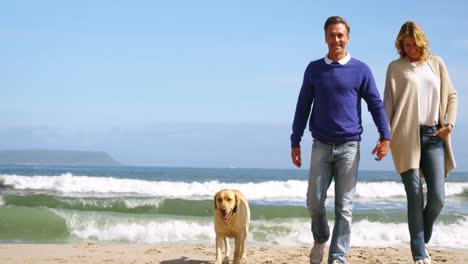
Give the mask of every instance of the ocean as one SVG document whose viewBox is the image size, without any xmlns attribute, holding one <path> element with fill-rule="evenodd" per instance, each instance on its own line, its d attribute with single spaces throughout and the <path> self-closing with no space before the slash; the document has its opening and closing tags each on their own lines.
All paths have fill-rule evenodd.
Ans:
<svg viewBox="0 0 468 264">
<path fill-rule="evenodd" d="M 233 188 L 241 190 L 249 200 L 251 211 L 251 221 L 248 244 L 259 245 L 309 246 L 313 243 L 305 199 L 308 171 L 303 169 L 174 168 L 154 167 L 82 167 L 64 166 L 0 165 L 0 243 L 78 243 L 82 242 L 111 243 L 214 243 L 215 237 L 213 222 L 214 194 L 222 188 Z M 406 220 L 406 201 L 404 188 L 397 174 L 392 171 L 360 171 L 354 210 L 351 242 L 351 246 L 396 246 L 409 244 L 409 235 Z M 450 248 L 468 248 L 468 172 L 452 172 L 446 183 L 446 204 L 434 228 L 431 246 Z M 334 195 L 332 182 L 326 205 L 330 227 L 333 228 L 333 205 Z"/>
</svg>

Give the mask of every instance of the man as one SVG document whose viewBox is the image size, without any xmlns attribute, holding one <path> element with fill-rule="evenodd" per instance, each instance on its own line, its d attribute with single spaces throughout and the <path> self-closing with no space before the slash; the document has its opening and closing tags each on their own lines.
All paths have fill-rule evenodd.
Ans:
<svg viewBox="0 0 468 264">
<path fill-rule="evenodd" d="M 360 153 L 359 144 L 363 130 L 361 123 L 361 99 L 365 100 L 380 135 L 378 142 L 372 153 L 377 155 L 376 160 L 382 160 L 387 153 L 390 145 L 390 134 L 385 112 L 371 71 L 367 65 L 360 61 L 351 57 L 346 49 L 349 39 L 350 27 L 342 17 L 334 16 L 327 19 L 324 27 L 325 33 L 325 40 L 328 46 L 328 54 L 324 58 L 311 62 L 306 69 L 296 108 L 291 137 L 291 154 L 293 163 L 298 167 L 302 166 L 301 157 L 300 142 L 310 114 L 309 128 L 314 139 L 313 144 L 307 195 L 307 204 L 312 224 L 311 228 L 314 239 L 314 244 L 311 250 L 310 259 L 311 264 L 318 264 L 322 262 L 325 245 L 330 235 L 325 208 L 326 194 L 332 180 L 335 180 L 335 221 L 332 238 L 330 245 L 328 263 L 346 263 L 345 256 L 349 247 L 351 230 L 352 214 Z"/>
</svg>

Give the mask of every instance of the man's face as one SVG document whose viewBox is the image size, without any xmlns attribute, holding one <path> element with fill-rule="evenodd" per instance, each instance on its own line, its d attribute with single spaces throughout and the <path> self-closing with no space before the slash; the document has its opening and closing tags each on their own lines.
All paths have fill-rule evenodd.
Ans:
<svg viewBox="0 0 468 264">
<path fill-rule="evenodd" d="M 338 57 L 341 59 L 342 57 L 346 56 L 346 46 L 349 40 L 349 36 L 345 25 L 341 23 L 331 24 L 327 27 L 325 38 L 329 51 L 330 60 L 331 59 Z"/>
</svg>

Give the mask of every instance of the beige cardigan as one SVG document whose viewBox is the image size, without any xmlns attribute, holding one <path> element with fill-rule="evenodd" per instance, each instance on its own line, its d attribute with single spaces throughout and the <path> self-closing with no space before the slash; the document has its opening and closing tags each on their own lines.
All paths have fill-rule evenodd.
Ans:
<svg viewBox="0 0 468 264">
<path fill-rule="evenodd" d="M 390 126 L 392 139 L 391 146 L 391 150 L 395 166 L 398 173 L 402 173 L 410 169 L 420 169 L 420 140 L 418 106 L 418 90 L 414 79 L 410 78 L 413 67 L 406 56 L 390 63 L 387 70 L 384 97 L 384 106 Z M 441 84 L 441 89 L 439 117 L 439 125 L 444 126 L 448 123 L 455 125 L 457 110 L 457 93 L 452 85 L 449 75 L 442 59 L 437 56 L 431 56 L 428 63 L 433 72 L 439 77 Z M 445 178 L 449 173 L 456 165 L 451 145 L 450 133 L 448 137 L 445 141 Z"/>
</svg>

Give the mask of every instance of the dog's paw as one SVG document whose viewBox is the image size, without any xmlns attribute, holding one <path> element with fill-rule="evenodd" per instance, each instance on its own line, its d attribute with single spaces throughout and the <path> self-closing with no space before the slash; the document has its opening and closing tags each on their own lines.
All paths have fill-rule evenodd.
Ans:
<svg viewBox="0 0 468 264">
<path fill-rule="evenodd" d="M 223 261 L 222 263 L 225 264 L 229 264 L 230 259 L 228 258 L 230 257 L 226 256 Z"/>
</svg>

